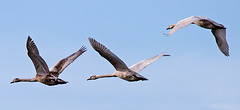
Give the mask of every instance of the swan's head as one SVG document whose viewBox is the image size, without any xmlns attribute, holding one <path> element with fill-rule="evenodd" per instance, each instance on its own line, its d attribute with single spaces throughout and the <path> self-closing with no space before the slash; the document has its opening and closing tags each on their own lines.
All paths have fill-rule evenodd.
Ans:
<svg viewBox="0 0 240 110">
<path fill-rule="evenodd" d="M 175 24 L 171 24 L 171 26 L 170 24 L 168 28 L 165 29 L 168 30 L 174 28 Z"/>
<path fill-rule="evenodd" d="M 97 79 L 96 75 L 92 75 L 94 76 L 89 76 L 91 77 L 86 80 L 93 80 Z"/>
<path fill-rule="evenodd" d="M 15 80 L 14 78 L 12 82 L 10 82 L 11 84 L 16 82 L 20 82 L 19 78 L 15 78 Z"/>
</svg>

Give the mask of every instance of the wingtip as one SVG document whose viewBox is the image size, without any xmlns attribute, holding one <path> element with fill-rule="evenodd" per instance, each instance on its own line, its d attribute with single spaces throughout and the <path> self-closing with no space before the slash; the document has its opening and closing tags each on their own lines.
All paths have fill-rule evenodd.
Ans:
<svg viewBox="0 0 240 110">
<path fill-rule="evenodd" d="M 225 54 L 226 57 L 230 57 L 230 55 L 229 54 Z"/>
<path fill-rule="evenodd" d="M 84 52 L 87 51 L 87 47 L 83 45 L 80 49 L 80 51 Z"/>
<path fill-rule="evenodd" d="M 164 56 L 170 56 L 172 55 L 166 54 L 165 54 L 168 49 L 166 49 L 162 52 L 160 53 Z"/>
<path fill-rule="evenodd" d="M 168 54 L 164 54 L 166 55 L 162 55 L 165 56 L 172 56 Z"/>
<path fill-rule="evenodd" d="M 28 35 L 27 41 L 31 41 L 33 39 L 29 36 Z"/>
<path fill-rule="evenodd" d="M 88 37 L 90 38 L 88 38 L 91 45 L 96 41 L 94 38 Z"/>
<path fill-rule="evenodd" d="M 88 38 L 91 43 L 94 39 L 95 40 L 94 38 L 90 37 Z"/>
<path fill-rule="evenodd" d="M 31 42 L 33 42 L 31 37 L 29 36 L 28 36 L 26 44 L 27 48 L 29 44 L 30 45 Z"/>
<path fill-rule="evenodd" d="M 227 45 L 227 49 L 224 50 L 219 47 L 220 51 L 226 56 L 229 57 L 230 56 L 229 53 L 229 49 Z"/>
</svg>

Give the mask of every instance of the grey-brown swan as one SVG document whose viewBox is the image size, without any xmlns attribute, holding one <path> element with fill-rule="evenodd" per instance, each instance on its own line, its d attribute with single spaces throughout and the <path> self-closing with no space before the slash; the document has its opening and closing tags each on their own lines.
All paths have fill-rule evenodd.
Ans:
<svg viewBox="0 0 240 110">
<path fill-rule="evenodd" d="M 191 24 L 195 24 L 199 26 L 207 29 L 211 29 L 212 32 L 215 37 L 216 41 L 217 44 L 220 50 L 225 56 L 229 56 L 229 47 L 226 38 L 226 27 L 225 27 L 221 24 L 214 21 L 206 17 L 200 16 L 192 16 L 190 17 L 189 17 L 179 21 L 177 24 L 172 24 L 166 29 L 172 29 L 167 35 L 169 36 L 173 34 L 176 31 Z"/>
<path fill-rule="evenodd" d="M 115 67 L 116 71 L 112 74 L 98 75 L 94 75 L 92 76 L 88 79 L 86 80 L 94 80 L 99 78 L 110 77 L 118 77 L 124 80 L 128 81 L 132 82 L 130 81 L 149 80 L 138 73 L 143 69 L 150 64 L 154 62 L 163 56 L 170 56 L 168 55 L 164 55 L 166 54 L 162 53 L 152 58 L 147 59 L 137 63 L 132 66 L 128 68 L 126 64 L 119 58 L 107 48 L 103 45 L 95 40 L 96 39 L 90 38 L 89 39 L 90 43 L 93 48 L 103 57 L 106 59 Z"/>
<path fill-rule="evenodd" d="M 65 84 L 68 82 L 63 80 L 59 78 L 58 79 L 59 74 L 71 63 L 78 57 L 83 53 L 86 51 L 86 47 L 84 46 L 81 47 L 78 51 L 63 59 L 62 59 L 55 64 L 49 71 L 49 69 L 46 63 L 42 57 L 40 55 L 36 45 L 35 44 L 30 37 L 29 35 L 26 44 L 27 50 L 28 55 L 32 61 L 35 67 L 36 71 L 36 75 L 34 78 L 30 79 L 22 79 L 16 78 L 10 83 L 23 82 L 40 82 L 49 86 L 61 84 Z"/>
</svg>

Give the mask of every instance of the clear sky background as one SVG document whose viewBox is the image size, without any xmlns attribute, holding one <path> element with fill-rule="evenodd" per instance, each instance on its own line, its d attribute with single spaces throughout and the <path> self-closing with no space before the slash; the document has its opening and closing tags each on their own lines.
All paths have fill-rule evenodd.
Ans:
<svg viewBox="0 0 240 110">
<path fill-rule="evenodd" d="M 240 50 L 239 23 L 240 13 L 239 0 L 84 0 L 0 0 L 0 49 L 1 57 L 0 110 L 113 110 L 211 110 L 240 110 Z M 22 78 L 33 78 L 35 75 L 35 69 L 30 59 L 27 55 L 26 46 L 26 40 L 28 35 L 30 35 L 38 47 L 40 54 L 51 68 L 59 60 L 66 57 L 76 51 L 83 45 L 87 46 L 88 51 L 83 54 L 62 72 L 60 78 L 69 82 L 67 85 L 47 86 L 38 82 L 28 83 L 21 83 L 9 84 L 15 77 Z M 129 66 L 130 66 L 140 61 L 154 56 L 167 49 L 171 57 L 164 57 L 155 62 L 143 70 L 140 74 L 149 79 L 148 81 L 128 82 L 118 78 L 100 79 L 92 81 L 85 80 L 91 75 L 108 74 L 113 73 L 115 70 L 110 63 L 99 55 L 90 45 L 88 41 L 88 37 L 92 37 L 107 47 L 125 62 Z M 215 39 L 210 30 L 204 29 L 195 25 L 191 25 L 176 32 L 170 37 L 163 36 L 163 33 L 169 33 L 165 29 L 171 24 L 175 24 L 180 20 L 194 15 L 208 17 L 227 27 L 227 38 L 230 49 L 230 57 L 224 56 L 218 49 Z"/>
</svg>

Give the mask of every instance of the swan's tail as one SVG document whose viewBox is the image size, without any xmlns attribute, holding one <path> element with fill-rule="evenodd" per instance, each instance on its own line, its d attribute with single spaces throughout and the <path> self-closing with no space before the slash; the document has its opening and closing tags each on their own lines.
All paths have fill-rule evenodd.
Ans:
<svg viewBox="0 0 240 110">
<path fill-rule="evenodd" d="M 57 83 L 60 84 L 64 84 L 68 83 L 68 82 L 61 79 L 57 79 Z"/>
</svg>

